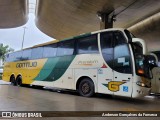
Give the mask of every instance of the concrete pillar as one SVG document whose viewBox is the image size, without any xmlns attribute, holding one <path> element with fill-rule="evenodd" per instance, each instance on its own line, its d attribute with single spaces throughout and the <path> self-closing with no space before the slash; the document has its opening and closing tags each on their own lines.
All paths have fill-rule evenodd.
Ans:
<svg viewBox="0 0 160 120">
<path fill-rule="evenodd" d="M 107 14 L 109 13 L 102 13 L 101 12 L 97 13 L 97 14 L 100 19 L 100 29 L 114 28 L 113 27 L 113 23 L 115 20 L 115 16 L 111 14 L 113 13 Z"/>
</svg>

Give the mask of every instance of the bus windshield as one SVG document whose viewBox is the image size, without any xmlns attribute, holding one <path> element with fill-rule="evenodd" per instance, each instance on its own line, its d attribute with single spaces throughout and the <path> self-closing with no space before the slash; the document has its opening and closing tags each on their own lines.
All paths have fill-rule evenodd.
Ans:
<svg viewBox="0 0 160 120">
<path fill-rule="evenodd" d="M 149 65 L 147 57 L 148 56 L 144 56 L 143 54 L 143 50 L 142 46 L 138 43 L 133 43 L 134 54 L 135 58 L 135 62 L 136 74 L 147 78 L 152 78 L 152 76 Z"/>
</svg>

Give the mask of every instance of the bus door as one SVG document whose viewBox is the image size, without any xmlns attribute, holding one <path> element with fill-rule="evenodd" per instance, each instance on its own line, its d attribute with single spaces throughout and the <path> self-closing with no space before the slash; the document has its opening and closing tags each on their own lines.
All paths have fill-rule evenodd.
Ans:
<svg viewBox="0 0 160 120">
<path fill-rule="evenodd" d="M 114 77 L 113 81 L 111 85 L 113 89 L 113 93 L 114 95 L 125 96 L 131 97 L 132 91 L 132 75 L 130 74 L 124 74 L 114 71 Z"/>
<path fill-rule="evenodd" d="M 109 94 L 113 94 L 113 92 L 108 88 L 109 86 L 108 87 L 109 83 L 113 80 L 113 73 L 112 69 L 108 68 L 109 67 L 105 68 L 101 67 L 103 68 L 99 68 L 98 71 L 98 92 L 101 93 Z"/>
<path fill-rule="evenodd" d="M 115 32 L 114 35 L 114 52 L 113 69 L 113 80 L 111 85 L 110 85 L 114 95 L 126 96 L 131 97 L 132 89 L 132 84 L 133 80 L 132 73 L 132 61 L 130 52 L 129 47 L 130 46 L 126 43 L 125 38 L 121 32 Z"/>
<path fill-rule="evenodd" d="M 102 32 L 104 33 L 100 33 L 100 46 L 103 60 L 99 60 L 104 62 L 102 62 L 100 67 L 98 70 L 98 92 L 100 93 L 113 94 L 113 92 L 110 88 L 110 83 L 112 83 L 113 79 L 113 54 L 114 50 L 113 43 L 113 32 Z"/>
<path fill-rule="evenodd" d="M 106 91 L 104 92 L 116 95 L 131 96 L 132 88 L 132 65 L 130 52 L 129 47 L 125 38 L 122 32 L 116 31 L 112 32 L 104 32 L 100 34 L 100 42 L 102 55 L 105 62 L 106 62 L 107 68 L 102 68 L 103 74 L 98 74 L 99 78 L 98 79 L 99 85 L 98 83 L 99 92 Z M 106 89 L 103 87 L 99 88 L 101 84 L 106 85 L 107 89 Z"/>
</svg>

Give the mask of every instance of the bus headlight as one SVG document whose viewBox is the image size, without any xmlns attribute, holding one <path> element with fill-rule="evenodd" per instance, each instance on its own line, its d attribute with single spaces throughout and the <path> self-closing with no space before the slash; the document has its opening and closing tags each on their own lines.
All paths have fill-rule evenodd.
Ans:
<svg viewBox="0 0 160 120">
<path fill-rule="evenodd" d="M 136 83 L 136 84 L 142 87 L 145 87 L 145 84 L 139 81 L 137 82 Z"/>
<path fill-rule="evenodd" d="M 140 84 L 142 85 L 140 86 L 145 87 L 145 84 L 143 83 Z"/>
</svg>

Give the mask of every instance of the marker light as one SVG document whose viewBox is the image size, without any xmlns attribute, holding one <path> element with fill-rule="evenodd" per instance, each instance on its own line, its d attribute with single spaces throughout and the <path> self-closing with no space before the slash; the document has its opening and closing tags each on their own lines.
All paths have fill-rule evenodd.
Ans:
<svg viewBox="0 0 160 120">
<path fill-rule="evenodd" d="M 144 70 L 140 69 L 138 71 L 139 74 L 144 74 Z"/>
<path fill-rule="evenodd" d="M 145 87 L 145 84 L 139 81 L 136 83 L 136 84 L 142 87 Z"/>
</svg>

